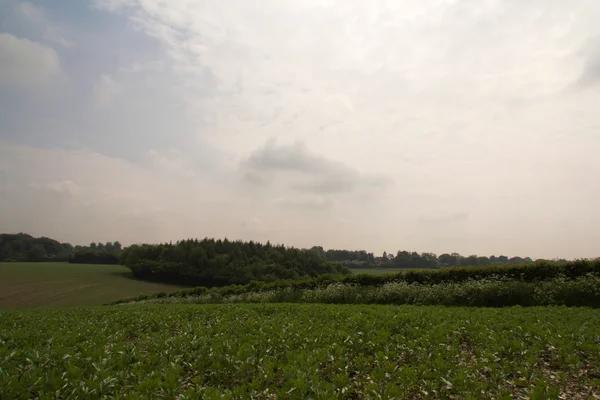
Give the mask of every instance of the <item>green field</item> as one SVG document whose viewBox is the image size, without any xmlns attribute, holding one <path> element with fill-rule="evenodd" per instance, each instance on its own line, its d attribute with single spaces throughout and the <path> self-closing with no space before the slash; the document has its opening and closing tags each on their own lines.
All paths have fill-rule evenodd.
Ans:
<svg viewBox="0 0 600 400">
<path fill-rule="evenodd" d="M 593 398 L 600 393 L 600 311 L 585 308 L 571 309 L 565 307 L 488 309 L 402 306 L 330 305 L 128 305 L 59 310 L 3 311 L 0 315 L 0 398 L 13 399 L 44 398 L 80 398 L 251 399 L 377 399 L 508 399 L 512 398 L 549 399 Z"/>
<path fill-rule="evenodd" d="M 182 288 L 177 286 L 139 281 L 130 278 L 129 270 L 123 266 L 115 265 L 100 265 L 57 263 L 0 263 L 0 308 L 21 308 L 100 305 L 126 297 L 159 292 L 171 292 Z"/>
</svg>

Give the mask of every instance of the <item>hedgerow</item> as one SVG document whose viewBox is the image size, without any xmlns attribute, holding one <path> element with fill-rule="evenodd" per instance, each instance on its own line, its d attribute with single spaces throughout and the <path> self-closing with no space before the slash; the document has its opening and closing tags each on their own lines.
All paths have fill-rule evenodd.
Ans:
<svg viewBox="0 0 600 400">
<path fill-rule="evenodd" d="M 341 275 L 321 275 L 315 278 L 306 278 L 298 280 L 281 280 L 273 282 L 263 282 L 253 281 L 246 285 L 235 285 L 213 288 L 199 287 L 187 289 L 169 294 L 163 293 L 121 300 L 115 303 L 126 303 L 149 300 L 166 297 L 173 298 L 183 298 L 191 296 L 211 295 L 217 298 L 225 298 L 251 293 L 269 292 L 273 293 L 288 289 L 297 292 L 325 289 L 333 284 L 339 284 L 349 288 L 361 288 L 361 294 L 357 294 L 354 301 L 348 302 L 363 303 L 369 302 L 380 303 L 382 301 L 367 301 L 366 293 L 374 288 L 380 288 L 394 283 L 406 293 L 414 291 L 419 293 L 429 290 L 441 292 L 438 298 L 444 299 L 436 302 L 401 301 L 402 297 L 398 297 L 391 303 L 398 304 L 437 304 L 487 306 L 559 304 L 594 306 L 597 296 L 593 289 L 597 286 L 600 275 L 600 261 L 577 260 L 562 265 L 543 262 L 525 265 L 506 265 L 502 266 L 446 268 L 437 270 L 412 270 L 386 275 L 375 275 L 365 274 L 345 276 Z M 467 305 L 461 296 L 450 297 L 450 293 L 458 293 L 471 287 L 474 294 L 476 291 L 480 297 L 480 303 L 471 300 Z M 408 298 L 422 298 L 422 295 Z M 537 291 L 538 295 L 532 296 Z"/>
</svg>

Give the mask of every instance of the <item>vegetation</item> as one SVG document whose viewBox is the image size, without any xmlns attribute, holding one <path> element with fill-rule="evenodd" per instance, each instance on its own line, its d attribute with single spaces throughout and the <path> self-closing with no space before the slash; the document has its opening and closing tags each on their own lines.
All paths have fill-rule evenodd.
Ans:
<svg viewBox="0 0 600 400">
<path fill-rule="evenodd" d="M 378 275 L 367 274 L 346 276 L 336 275 L 325 275 L 293 281 L 255 282 L 242 286 L 236 285 L 220 288 L 199 287 L 171 293 L 168 300 L 164 300 L 165 293 L 123 300 L 122 302 L 146 301 L 156 299 L 160 302 L 193 302 L 197 303 L 226 302 L 283 302 L 370 303 L 397 304 L 434 304 L 472 306 L 500 306 L 521 305 L 525 306 L 553 304 L 576 306 L 600 306 L 600 286 L 598 282 L 600 275 L 600 261 L 585 261 L 581 260 L 562 264 L 541 262 L 529 265 L 515 265 L 469 268 L 461 267 L 436 270 L 423 270 L 405 271 L 394 274 Z"/>
<path fill-rule="evenodd" d="M 236 290 L 231 288 L 221 288 L 213 289 L 199 288 L 184 296 L 180 293 L 168 295 L 160 294 L 146 298 L 139 298 L 131 302 L 170 304 L 252 303 L 323 303 L 346 304 L 397 304 L 460 306 L 485 307 L 566 305 L 600 308 L 600 287 L 597 277 L 585 277 L 570 281 L 560 279 L 531 283 L 501 280 L 468 281 L 459 283 L 443 283 L 432 285 L 414 284 L 410 285 L 405 282 L 388 283 L 382 286 L 361 286 L 339 283 L 334 283 L 309 289 L 305 288 L 288 287 L 261 291 Z"/>
<path fill-rule="evenodd" d="M 263 244 L 252 242 L 206 239 L 200 241 L 196 239 L 180 241 L 175 244 L 141 245 L 133 245 L 123 250 L 122 257 L 123 264 L 130 268 L 134 276 L 141 279 L 179 283 L 189 285 L 218 286 L 248 283 L 253 280 L 264 281 L 273 281 L 281 279 L 297 279 L 304 276 L 315 276 L 334 273 L 348 274 L 349 270 L 338 263 L 326 261 L 317 251 L 298 249 L 281 245 Z"/>
<path fill-rule="evenodd" d="M 119 241 L 103 243 L 92 243 L 88 246 L 74 246 L 68 243 L 61 243 L 53 239 L 45 237 L 36 238 L 30 235 L 22 233 L 16 234 L 0 234 L 0 262 L 44 262 L 53 261 L 60 262 L 67 261 L 80 264 L 118 264 L 122 247 Z"/>
<path fill-rule="evenodd" d="M 363 250 L 358 251 L 340 250 L 325 250 L 321 247 L 313 247 L 312 249 L 317 251 L 325 258 L 330 261 L 337 261 L 350 268 L 357 269 L 379 269 L 386 268 L 395 269 L 402 268 L 406 269 L 433 268 L 449 267 L 454 266 L 480 266 L 495 265 L 518 264 L 528 264 L 534 262 L 530 257 L 520 258 L 522 257 L 493 256 L 487 257 L 483 256 L 471 255 L 467 257 L 463 256 L 458 253 L 445 253 L 439 256 L 432 253 L 421 253 L 405 251 L 399 251 L 395 254 L 385 252 L 379 257 L 375 256 L 374 254 Z M 563 263 L 567 261 L 561 258 L 556 260 L 537 260 L 558 263 Z"/>
<path fill-rule="evenodd" d="M 118 241 L 112 242 L 114 243 L 108 242 L 106 244 L 98 243 L 91 243 L 89 247 L 79 246 L 75 246 L 74 251 L 69 255 L 69 263 L 88 264 L 119 264 L 122 247 Z"/>
<path fill-rule="evenodd" d="M 32 262 L 53 260 L 58 261 L 67 261 L 70 255 L 73 250 L 73 246 L 67 243 L 61 243 L 55 240 L 45 237 L 36 238 L 30 235 L 22 233 L 16 234 L 0 234 L 0 261 L 34 261 Z"/>
<path fill-rule="evenodd" d="M 144 305 L 62 310 L 3 312 L 0 318 L 0 393 L 6 399 L 53 398 L 108 398 L 251 399 L 359 398 L 432 399 L 589 398 L 600 393 L 600 311 L 591 309 L 541 308 L 475 309 L 402 306 L 265 305 L 161 306 Z"/>
<path fill-rule="evenodd" d="M 182 288 L 179 286 L 135 280 L 131 278 L 131 273 L 127 268 L 117 265 L 84 265 L 54 262 L 50 263 L 37 262 L 27 263 L 15 262 L 13 263 L 0 263 L 0 308 L 20 308 L 45 307 L 101 305 L 126 297 L 159 292 L 171 292 Z M 3 360 L 0 356 L 0 369 Z"/>
</svg>

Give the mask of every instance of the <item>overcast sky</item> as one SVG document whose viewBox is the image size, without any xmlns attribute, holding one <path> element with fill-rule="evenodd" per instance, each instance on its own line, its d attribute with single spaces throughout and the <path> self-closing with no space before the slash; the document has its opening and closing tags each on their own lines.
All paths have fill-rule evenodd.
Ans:
<svg viewBox="0 0 600 400">
<path fill-rule="evenodd" d="M 118 239 L 125 244 L 208 237 L 266 241 L 304 247 L 363 249 L 377 253 L 403 251 L 567 258 L 600 257 L 600 1 L 596 0 L 338 0 L 162 0 L 26 1 L 0 0 L 0 231 L 43 235 L 77 244 Z"/>
</svg>

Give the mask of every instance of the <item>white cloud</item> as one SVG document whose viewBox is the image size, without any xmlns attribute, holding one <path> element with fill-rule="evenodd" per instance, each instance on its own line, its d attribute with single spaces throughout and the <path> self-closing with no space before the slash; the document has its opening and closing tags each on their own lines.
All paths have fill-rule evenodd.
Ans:
<svg viewBox="0 0 600 400">
<path fill-rule="evenodd" d="M 60 93 L 75 101 L 95 82 L 94 101 L 73 105 L 57 102 L 43 114 L 23 103 L 22 109 L 36 116 L 43 128 L 10 130 L 20 123 L 0 121 L 0 130 L 18 142 L 20 134 L 36 145 L 46 132 L 84 132 L 68 143 L 57 134 L 45 136 L 54 147 L 78 144 L 138 161 L 140 165 L 86 151 L 16 151 L 42 163 L 51 172 L 57 163 L 64 168 L 39 178 L 24 160 L 3 164 L 6 172 L 20 167 L 32 175 L 23 181 L 49 185 L 71 180 L 81 186 L 79 215 L 89 228 L 70 228 L 86 234 L 96 222 L 106 230 L 124 226 L 135 225 L 121 240 L 172 239 L 189 236 L 240 236 L 302 246 L 365 248 L 378 252 L 400 248 L 423 251 L 542 256 L 596 256 L 600 222 L 598 189 L 600 134 L 598 52 L 600 2 L 589 0 L 476 1 L 308 0 L 303 2 L 264 0 L 259 7 L 247 1 L 96 0 L 94 4 L 110 13 L 91 12 L 95 26 L 113 26 L 114 19 L 129 19 L 129 25 L 118 32 L 118 44 L 87 30 L 80 33 L 77 51 L 61 49 L 75 78 L 73 87 Z M 42 195 L 59 204 L 69 193 L 45 189 Z M 21 200 L 19 209 L 36 206 Z M 11 193 L 16 180 L 8 178 Z M 8 110 L 3 116 L 19 115 Z"/>
<path fill-rule="evenodd" d="M 46 84 L 61 78 L 62 72 L 59 58 L 56 52 L 52 48 L 37 42 L 22 38 L 19 38 L 7 33 L 0 33 L 0 84 L 18 84 L 27 85 Z"/>
<path fill-rule="evenodd" d="M 589 35 L 600 32 L 591 16 L 600 6 L 590 2 L 515 2 L 489 1 L 480 3 L 444 1 L 400 3 L 382 0 L 367 4 L 361 0 L 290 2 L 266 1 L 259 8 L 242 1 L 232 3 L 148 0 L 112 0 L 96 4 L 129 16 L 134 26 L 162 43 L 192 118 L 200 119 L 210 133 L 205 136 L 217 145 L 241 155 L 273 135 L 303 142 L 332 154 L 342 144 L 341 161 L 369 165 L 374 169 L 387 169 L 387 157 L 373 157 L 377 152 L 401 146 L 401 156 L 421 151 L 422 142 L 448 142 L 473 154 L 490 138 L 508 131 L 512 138 L 532 134 L 522 119 L 538 118 L 534 113 L 506 119 L 498 116 L 515 113 L 522 105 L 537 104 L 548 96 L 555 96 L 578 79 L 582 69 L 582 61 L 577 53 Z"/>
<path fill-rule="evenodd" d="M 165 152 L 161 152 L 154 149 L 148 150 L 148 155 L 155 166 L 164 172 L 173 173 L 184 176 L 191 177 L 197 175 L 193 169 L 191 161 L 182 153 L 176 149 L 171 149 Z"/>
<path fill-rule="evenodd" d="M 34 184 L 33 187 L 46 189 L 54 191 L 58 193 L 66 193 L 73 197 L 79 197 L 81 194 L 81 189 L 77 184 L 72 181 L 68 180 L 62 180 L 64 181 L 55 182 L 44 184 Z"/>
<path fill-rule="evenodd" d="M 116 99 L 121 93 L 121 88 L 119 84 L 111 77 L 107 75 L 102 75 L 96 82 L 93 89 L 93 97 L 94 103 L 97 107 L 104 108 L 110 107 Z"/>
</svg>

